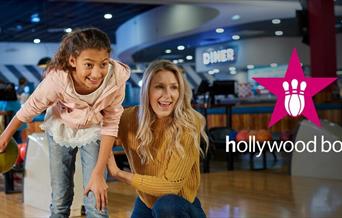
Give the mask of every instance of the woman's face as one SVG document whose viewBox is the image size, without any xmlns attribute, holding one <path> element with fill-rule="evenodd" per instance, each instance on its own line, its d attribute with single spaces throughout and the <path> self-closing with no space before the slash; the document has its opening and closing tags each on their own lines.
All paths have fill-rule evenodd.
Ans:
<svg viewBox="0 0 342 218">
<path fill-rule="evenodd" d="M 75 68 L 75 72 L 73 72 L 73 78 L 75 83 L 80 91 L 85 92 L 91 92 L 96 90 L 101 84 L 108 71 L 109 63 L 109 54 L 106 49 L 84 49 L 77 58 L 71 57 L 69 58 L 69 62 L 71 66 Z"/>
<path fill-rule="evenodd" d="M 163 118 L 169 116 L 173 111 L 176 103 L 179 97 L 179 83 L 174 73 L 170 71 L 165 70 L 161 70 L 152 77 L 150 86 L 149 91 L 149 98 L 150 104 L 154 112 L 158 118 Z"/>
</svg>

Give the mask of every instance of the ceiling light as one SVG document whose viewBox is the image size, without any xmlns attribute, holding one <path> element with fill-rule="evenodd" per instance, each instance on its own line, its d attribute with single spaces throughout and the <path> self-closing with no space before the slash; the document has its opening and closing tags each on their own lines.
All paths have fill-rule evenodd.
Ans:
<svg viewBox="0 0 342 218">
<path fill-rule="evenodd" d="M 224 29 L 222 28 L 217 28 L 216 31 L 216 33 L 223 33 L 224 31 Z"/>
<path fill-rule="evenodd" d="M 31 21 L 32 23 L 36 23 L 40 22 L 40 18 L 38 13 L 34 13 L 36 14 L 32 14 L 31 17 Z"/>
<path fill-rule="evenodd" d="M 234 40 L 239 40 L 240 38 L 240 36 L 238 35 L 233 35 L 232 38 Z"/>
<path fill-rule="evenodd" d="M 277 64 L 275 63 L 271 63 L 270 66 L 273 67 L 277 67 Z"/>
<path fill-rule="evenodd" d="M 142 87 L 142 83 L 143 81 L 141 79 L 138 83 L 138 86 L 141 87 Z"/>
<path fill-rule="evenodd" d="M 229 67 L 230 72 L 231 71 L 235 71 L 237 69 L 234 67 Z"/>
<path fill-rule="evenodd" d="M 192 60 L 193 58 L 193 56 L 189 55 L 187 56 L 186 57 L 187 60 Z"/>
<path fill-rule="evenodd" d="M 174 64 L 178 64 L 178 60 L 173 60 L 173 62 Z"/>
<path fill-rule="evenodd" d="M 234 15 L 234 17 L 233 15 L 231 19 L 234 20 L 239 20 L 240 19 L 240 15 Z"/>
<path fill-rule="evenodd" d="M 185 48 L 185 46 L 181 45 L 177 46 L 177 49 L 180 50 L 184 50 Z"/>
<path fill-rule="evenodd" d="M 112 18 L 112 14 L 108 13 L 106 14 L 104 14 L 104 18 L 107 19 L 111 19 Z"/>
<path fill-rule="evenodd" d="M 230 74 L 235 75 L 237 73 L 234 69 L 233 71 L 230 71 Z"/>
<path fill-rule="evenodd" d="M 281 22 L 281 20 L 279 19 L 273 19 L 272 22 L 274 24 L 280 24 Z"/>
<path fill-rule="evenodd" d="M 185 61 L 182 59 L 178 59 L 178 63 L 183 63 Z"/>
<path fill-rule="evenodd" d="M 172 52 L 171 49 L 166 49 L 165 52 L 166 53 L 168 54 Z"/>
<path fill-rule="evenodd" d="M 67 28 L 63 30 L 68 33 L 72 32 L 72 29 L 71 28 Z"/>
<path fill-rule="evenodd" d="M 20 31 L 24 28 L 23 27 L 22 25 L 16 25 L 16 30 Z"/>
<path fill-rule="evenodd" d="M 283 31 L 275 31 L 275 35 L 278 36 L 282 36 L 283 35 Z"/>
<path fill-rule="evenodd" d="M 254 69 L 254 65 L 247 65 L 247 69 Z"/>
<path fill-rule="evenodd" d="M 36 44 L 39 44 L 40 43 L 40 39 L 37 38 L 32 41 Z"/>
</svg>

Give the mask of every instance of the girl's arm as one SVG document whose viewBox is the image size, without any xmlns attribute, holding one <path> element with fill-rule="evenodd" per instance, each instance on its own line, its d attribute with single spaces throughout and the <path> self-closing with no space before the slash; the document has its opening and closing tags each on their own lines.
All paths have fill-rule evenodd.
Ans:
<svg viewBox="0 0 342 218">
<path fill-rule="evenodd" d="M 98 210 L 102 210 L 106 208 L 108 203 L 108 198 L 107 194 L 108 186 L 104 177 L 104 171 L 106 167 L 108 159 L 108 154 L 113 152 L 112 151 L 112 147 L 115 139 L 116 138 L 112 136 L 102 135 L 101 137 L 101 141 L 100 148 L 96 165 L 92 172 L 90 181 L 89 182 L 84 192 L 86 196 L 90 190 L 94 193 L 96 200 L 96 207 Z"/>
<path fill-rule="evenodd" d="M 107 191 L 108 187 L 105 180 L 103 176 L 107 164 L 108 158 L 108 154 L 112 154 L 112 149 L 116 136 L 117 138 L 118 132 L 119 124 L 121 116 L 124 110 L 123 109 L 122 104 L 125 94 L 125 83 L 120 85 L 114 96 L 114 100 L 111 105 L 107 107 L 102 111 L 103 117 L 102 127 L 101 132 L 101 141 L 100 148 L 96 165 L 92 173 L 91 178 L 84 192 L 86 196 L 90 190 L 94 193 L 96 200 L 96 207 L 98 210 L 102 210 L 107 207 L 108 200 Z"/>
<path fill-rule="evenodd" d="M 31 121 L 33 117 L 39 114 L 45 110 L 53 103 L 56 101 L 59 91 L 63 88 L 60 80 L 61 76 L 54 72 L 46 77 L 38 86 L 32 94 L 21 108 L 16 114 L 13 118 L 0 137 L 0 152 L 3 152 L 5 150 L 10 139 L 20 126 L 22 123 Z"/>
<path fill-rule="evenodd" d="M 15 116 L 14 116 L 11 121 L 6 128 L 2 134 L 1 133 L 0 140 L 0 153 L 5 151 L 7 145 L 11 138 L 17 130 L 22 124 L 24 122 L 22 122 Z"/>
</svg>

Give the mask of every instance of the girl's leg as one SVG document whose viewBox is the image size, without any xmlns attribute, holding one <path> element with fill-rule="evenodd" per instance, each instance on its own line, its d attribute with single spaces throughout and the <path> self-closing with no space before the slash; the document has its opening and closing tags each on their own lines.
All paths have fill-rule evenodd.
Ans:
<svg viewBox="0 0 342 218">
<path fill-rule="evenodd" d="M 138 196 L 135 201 L 135 203 L 134 208 L 132 213 L 131 218 L 153 218 L 152 214 L 152 210 L 145 205 L 140 199 Z"/>
<path fill-rule="evenodd" d="M 155 203 L 152 209 L 153 217 L 156 218 L 205 218 L 206 216 L 204 212 L 198 199 L 197 197 L 193 203 L 189 202 L 180 196 L 171 194 L 173 195 L 166 195 L 159 198 Z"/>
<path fill-rule="evenodd" d="M 73 149 L 58 145 L 53 140 L 51 136 L 47 135 L 49 146 L 50 170 L 50 174 L 52 193 L 52 201 L 50 207 L 51 214 L 50 218 L 65 218 L 69 217 L 70 213 L 70 206 L 71 208 L 74 192 L 74 182 L 73 178 L 75 170 L 75 161 L 77 152 L 77 148 Z"/>
<path fill-rule="evenodd" d="M 95 167 L 98 157 L 99 149 L 99 142 L 100 144 L 99 140 L 97 143 L 93 143 L 82 146 L 80 149 L 83 177 L 83 184 L 84 188 L 87 186 L 90 179 L 91 175 L 92 172 Z M 85 197 L 84 198 L 84 204 L 86 211 L 86 216 L 89 218 L 108 217 L 108 212 L 107 208 L 102 212 L 97 210 L 95 206 L 96 206 L 96 201 L 95 196 L 93 192 L 89 192 L 87 196 Z M 105 170 L 104 177 L 105 178 L 107 178 L 107 170 Z"/>
</svg>

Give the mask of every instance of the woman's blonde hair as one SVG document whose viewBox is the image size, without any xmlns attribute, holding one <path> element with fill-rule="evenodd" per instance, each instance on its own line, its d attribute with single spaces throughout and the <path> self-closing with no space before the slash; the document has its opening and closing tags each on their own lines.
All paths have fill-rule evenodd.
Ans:
<svg viewBox="0 0 342 218">
<path fill-rule="evenodd" d="M 167 60 L 157 60 L 159 61 L 152 62 L 145 71 L 143 76 L 140 97 L 140 104 L 138 117 L 139 123 L 137 135 L 137 139 L 139 143 L 138 150 L 138 154 L 143 164 L 153 160 L 150 146 L 153 141 L 152 125 L 156 120 L 157 118 L 150 104 L 149 97 L 149 91 L 152 79 L 154 75 L 161 71 L 168 71 L 173 72 L 179 83 L 179 96 L 172 114 L 172 120 L 170 125 L 165 133 L 167 138 L 169 138 L 170 145 L 167 146 L 167 155 L 170 155 L 174 150 L 184 157 L 184 149 L 180 142 L 182 136 L 185 132 L 193 137 L 194 145 L 203 156 L 204 153 L 200 146 L 201 136 L 205 143 L 205 152 L 207 151 L 208 143 L 208 138 L 205 132 L 205 120 L 203 116 L 192 108 L 191 104 L 192 94 L 191 90 L 181 70 L 173 63 Z M 200 121 L 200 127 L 195 125 Z"/>
</svg>

